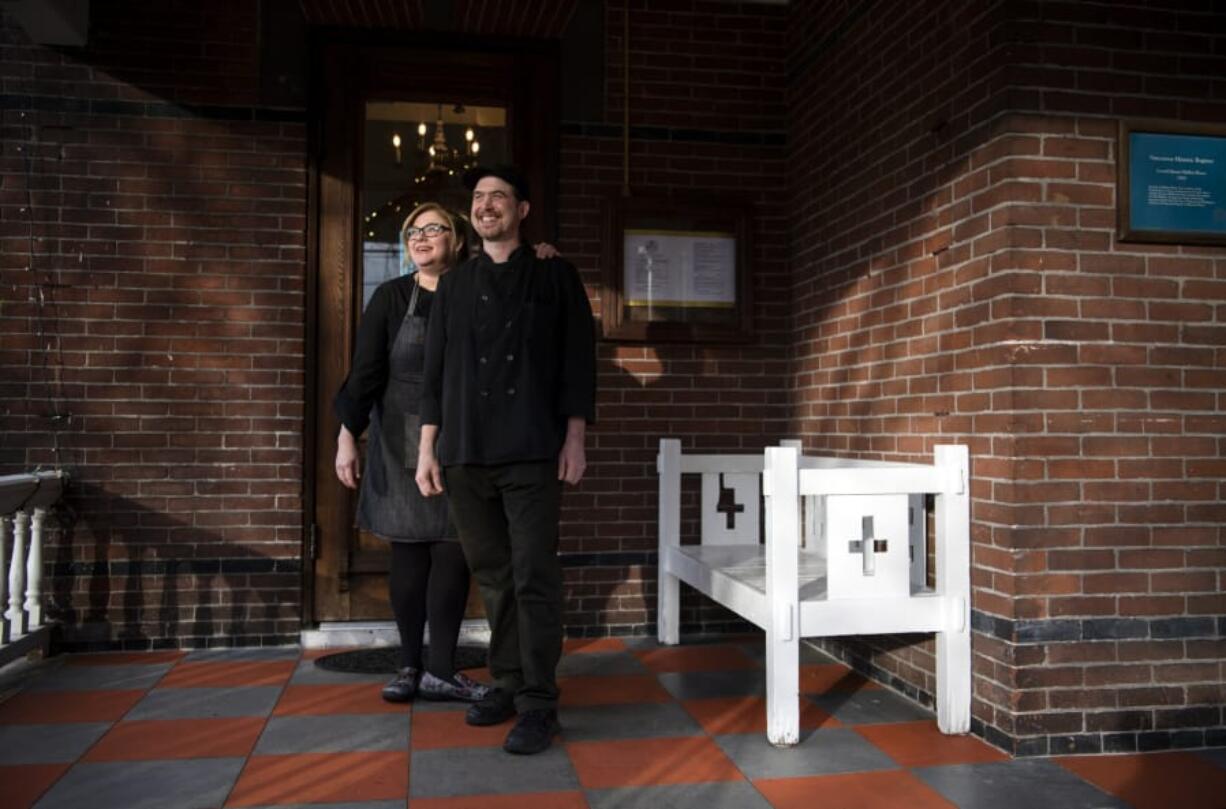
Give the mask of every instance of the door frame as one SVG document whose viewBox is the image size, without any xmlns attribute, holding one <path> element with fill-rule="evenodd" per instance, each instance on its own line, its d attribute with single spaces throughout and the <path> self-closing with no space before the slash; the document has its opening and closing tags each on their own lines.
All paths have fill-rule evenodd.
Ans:
<svg viewBox="0 0 1226 809">
<path fill-rule="evenodd" d="M 323 30 L 312 36 L 308 153 L 308 191 L 304 439 L 302 573 L 302 621 L 304 628 L 350 614 L 347 584 L 350 571 L 338 537 L 352 530 L 357 495 L 338 483 L 333 470 L 337 425 L 330 402 L 348 370 L 353 351 L 357 311 L 361 300 L 356 284 L 361 260 L 357 200 L 360 193 L 361 135 L 366 101 L 404 97 L 494 104 L 507 108 L 507 136 L 512 158 L 526 175 L 533 190 L 533 213 L 525 222 L 526 241 L 556 240 L 560 127 L 560 46 L 557 40 L 494 39 L 447 34 L 415 35 Z M 324 581 L 335 583 L 336 592 L 325 592 Z"/>
</svg>

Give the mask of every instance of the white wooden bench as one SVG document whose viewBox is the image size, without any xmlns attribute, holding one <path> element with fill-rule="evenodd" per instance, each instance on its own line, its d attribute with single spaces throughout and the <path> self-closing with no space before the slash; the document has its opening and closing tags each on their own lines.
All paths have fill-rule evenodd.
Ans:
<svg viewBox="0 0 1226 809">
<path fill-rule="evenodd" d="M 663 645 L 679 643 L 680 585 L 683 581 L 766 631 L 767 737 L 775 745 L 791 745 L 799 741 L 799 644 L 800 638 L 871 634 L 936 632 L 938 727 L 947 734 L 969 731 L 971 698 L 969 497 L 968 452 L 966 446 L 936 446 L 933 465 L 800 456 L 798 441 L 766 449 L 762 455 L 682 454 L 678 439 L 661 439 L 657 465 L 659 475 L 658 638 Z M 681 543 L 681 482 L 686 474 L 702 475 L 700 544 Z M 924 499 L 935 494 L 935 588 L 927 587 Z M 765 530 L 760 529 L 759 496 L 765 504 Z"/>
</svg>

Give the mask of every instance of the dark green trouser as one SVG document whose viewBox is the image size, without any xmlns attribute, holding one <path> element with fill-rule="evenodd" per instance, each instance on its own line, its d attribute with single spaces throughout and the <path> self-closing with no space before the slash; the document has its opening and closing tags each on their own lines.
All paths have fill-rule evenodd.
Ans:
<svg viewBox="0 0 1226 809">
<path fill-rule="evenodd" d="M 556 670 L 562 647 L 562 570 L 557 554 L 561 488 L 555 461 L 486 466 L 451 465 L 444 470 L 445 487 L 464 553 L 481 592 L 491 628 L 489 667 L 497 686 L 515 695 L 515 706 L 520 712 L 538 708 L 556 708 L 558 697 Z"/>
</svg>

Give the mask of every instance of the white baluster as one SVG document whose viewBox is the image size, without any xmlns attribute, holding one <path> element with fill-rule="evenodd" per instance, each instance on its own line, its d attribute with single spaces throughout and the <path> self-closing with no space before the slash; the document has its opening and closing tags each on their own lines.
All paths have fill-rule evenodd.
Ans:
<svg viewBox="0 0 1226 809">
<path fill-rule="evenodd" d="M 11 520 L 5 516 L 0 516 L 0 609 L 5 603 L 7 580 L 5 573 L 5 567 L 8 531 Z M 0 613 L 0 644 L 7 643 L 10 639 L 10 630 L 6 615 Z"/>
<path fill-rule="evenodd" d="M 8 619 L 10 624 L 11 638 L 17 638 L 27 633 L 26 624 L 22 601 L 25 587 L 25 560 L 24 545 L 29 523 L 29 515 L 22 510 L 15 513 L 14 526 L 14 538 L 12 556 L 9 565 Z"/>
<path fill-rule="evenodd" d="M 28 617 L 28 630 L 30 631 L 41 626 L 43 622 L 42 614 L 41 585 L 43 576 L 42 553 L 43 530 L 46 514 L 46 507 L 35 507 L 33 515 L 31 537 L 26 568 L 27 586 L 24 609 Z"/>
</svg>

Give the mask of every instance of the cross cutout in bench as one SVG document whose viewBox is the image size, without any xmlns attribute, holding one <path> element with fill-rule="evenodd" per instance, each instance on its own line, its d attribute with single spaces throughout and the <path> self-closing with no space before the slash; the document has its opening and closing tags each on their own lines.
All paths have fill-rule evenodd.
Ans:
<svg viewBox="0 0 1226 809">
<path fill-rule="evenodd" d="M 736 502 L 735 489 L 724 487 L 724 475 L 720 472 L 718 496 L 715 511 L 726 514 L 726 528 L 732 531 L 735 527 L 735 514 L 745 512 L 745 506 Z"/>
<path fill-rule="evenodd" d="M 849 553 L 861 553 L 863 557 L 863 576 L 875 576 L 875 553 L 885 553 L 888 549 L 888 540 L 874 538 L 874 518 L 870 515 L 862 516 L 862 539 L 849 541 Z"/>
</svg>

